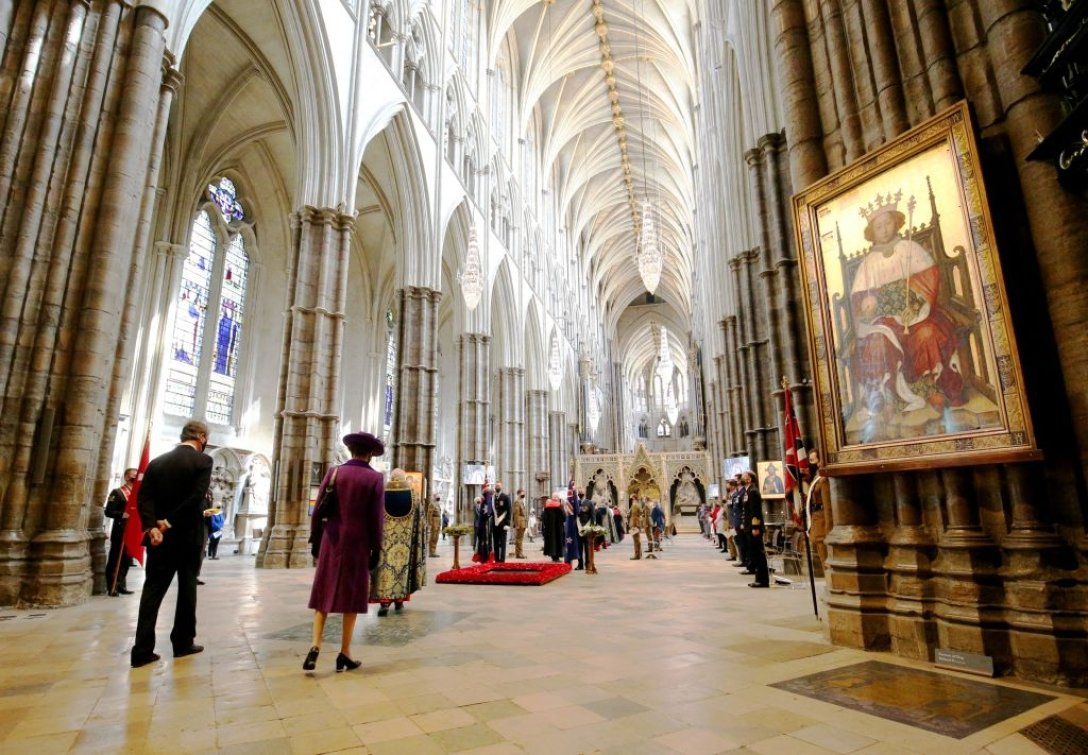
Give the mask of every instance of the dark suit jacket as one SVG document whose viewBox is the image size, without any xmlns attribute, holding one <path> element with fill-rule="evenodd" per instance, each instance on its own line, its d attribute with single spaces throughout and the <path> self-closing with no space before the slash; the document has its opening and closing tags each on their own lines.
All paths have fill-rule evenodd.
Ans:
<svg viewBox="0 0 1088 755">
<path fill-rule="evenodd" d="M 186 444 L 180 444 L 171 451 L 157 457 L 149 463 L 138 493 L 137 504 L 144 532 L 153 527 L 158 520 L 167 519 L 172 527 L 164 533 L 164 546 L 183 546 L 191 544 L 197 553 L 204 538 L 203 512 L 213 464 L 211 457 Z"/>
<path fill-rule="evenodd" d="M 493 526 L 499 527 L 502 526 L 509 526 L 513 523 L 511 521 L 512 511 L 511 500 L 508 494 L 504 491 L 496 496 L 494 500 L 494 515 Z M 505 515 L 501 522 L 497 520 L 504 515 Z"/>
<path fill-rule="evenodd" d="M 762 537 L 763 527 L 763 517 L 762 498 L 757 487 L 754 484 L 746 489 L 744 502 L 745 510 L 744 530 L 750 535 L 754 537 Z"/>
</svg>

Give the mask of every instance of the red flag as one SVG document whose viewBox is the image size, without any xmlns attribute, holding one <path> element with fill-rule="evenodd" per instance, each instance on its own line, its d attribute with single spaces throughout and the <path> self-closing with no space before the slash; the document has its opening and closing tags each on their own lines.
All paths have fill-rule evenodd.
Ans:
<svg viewBox="0 0 1088 755">
<path fill-rule="evenodd" d="M 143 566 L 144 562 L 143 529 L 137 506 L 138 494 L 149 462 L 150 446 L 150 435 L 146 438 L 138 470 L 138 474 L 126 504 L 127 522 L 124 537 L 124 546 L 129 555 L 134 558 Z"/>
<path fill-rule="evenodd" d="M 785 491 L 788 495 L 793 489 L 800 487 L 800 482 L 804 474 L 808 469 L 807 455 L 797 420 L 793 409 L 790 389 L 787 386 L 784 390 L 784 449 Z"/>
</svg>

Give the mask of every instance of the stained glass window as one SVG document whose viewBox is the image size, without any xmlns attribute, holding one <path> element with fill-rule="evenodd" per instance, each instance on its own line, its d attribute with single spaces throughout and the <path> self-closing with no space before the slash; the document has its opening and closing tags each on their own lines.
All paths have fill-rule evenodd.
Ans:
<svg viewBox="0 0 1088 755">
<path fill-rule="evenodd" d="M 203 350 L 203 338 L 216 245 L 216 240 L 208 214 L 201 211 L 193 223 L 188 254 L 183 266 L 181 286 L 177 296 L 171 346 L 172 353 L 165 386 L 165 412 L 181 416 L 191 416 L 194 412 L 197 383 Z"/>
<path fill-rule="evenodd" d="M 200 211 L 194 220 L 190 234 L 189 253 L 183 265 L 182 278 L 175 305 L 163 406 L 165 413 L 181 417 L 204 416 L 210 423 L 228 425 L 233 422 L 236 385 L 250 271 L 250 263 L 243 235 L 217 231 L 217 221 L 206 211 Z M 244 217 L 236 198 L 234 184 L 223 178 L 218 185 L 209 185 L 208 194 L 226 219 L 240 219 Z"/>
<path fill-rule="evenodd" d="M 220 179 L 219 185 L 209 184 L 207 188 L 208 195 L 216 204 L 222 214 L 225 221 L 242 220 L 244 216 L 243 209 L 237 200 L 235 184 L 228 178 L 224 177 Z"/>
</svg>

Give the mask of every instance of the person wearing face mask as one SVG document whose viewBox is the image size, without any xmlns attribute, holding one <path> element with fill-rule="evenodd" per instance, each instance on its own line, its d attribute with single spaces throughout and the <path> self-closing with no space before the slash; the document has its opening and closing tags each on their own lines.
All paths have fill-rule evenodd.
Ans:
<svg viewBox="0 0 1088 755">
<path fill-rule="evenodd" d="M 175 658 L 202 652 L 203 646 L 195 644 L 196 620 L 197 576 L 203 552 L 205 527 L 203 513 L 210 483 L 213 463 L 211 457 L 204 453 L 208 442 L 208 429 L 205 423 L 195 419 L 187 422 L 181 431 L 180 442 L 174 449 L 153 459 L 147 466 L 137 499 L 137 507 L 148 548 L 145 579 L 141 596 L 134 646 L 131 651 L 131 667 L 136 668 L 158 661 L 160 656 L 155 653 L 155 627 L 161 603 L 175 575 L 178 579 L 177 606 L 170 638 Z"/>
</svg>

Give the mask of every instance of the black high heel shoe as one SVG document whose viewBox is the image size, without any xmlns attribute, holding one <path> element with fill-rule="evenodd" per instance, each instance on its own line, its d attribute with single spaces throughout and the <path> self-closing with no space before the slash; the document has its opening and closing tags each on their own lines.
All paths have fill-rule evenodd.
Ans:
<svg viewBox="0 0 1088 755">
<path fill-rule="evenodd" d="M 361 665 L 361 661 L 353 660 L 342 653 L 339 653 L 336 659 L 336 671 L 339 672 L 341 671 L 358 669 Z"/>
<path fill-rule="evenodd" d="M 307 671 L 311 671 L 315 669 L 320 650 L 318 647 L 311 647 L 303 664 L 303 669 Z"/>
</svg>

